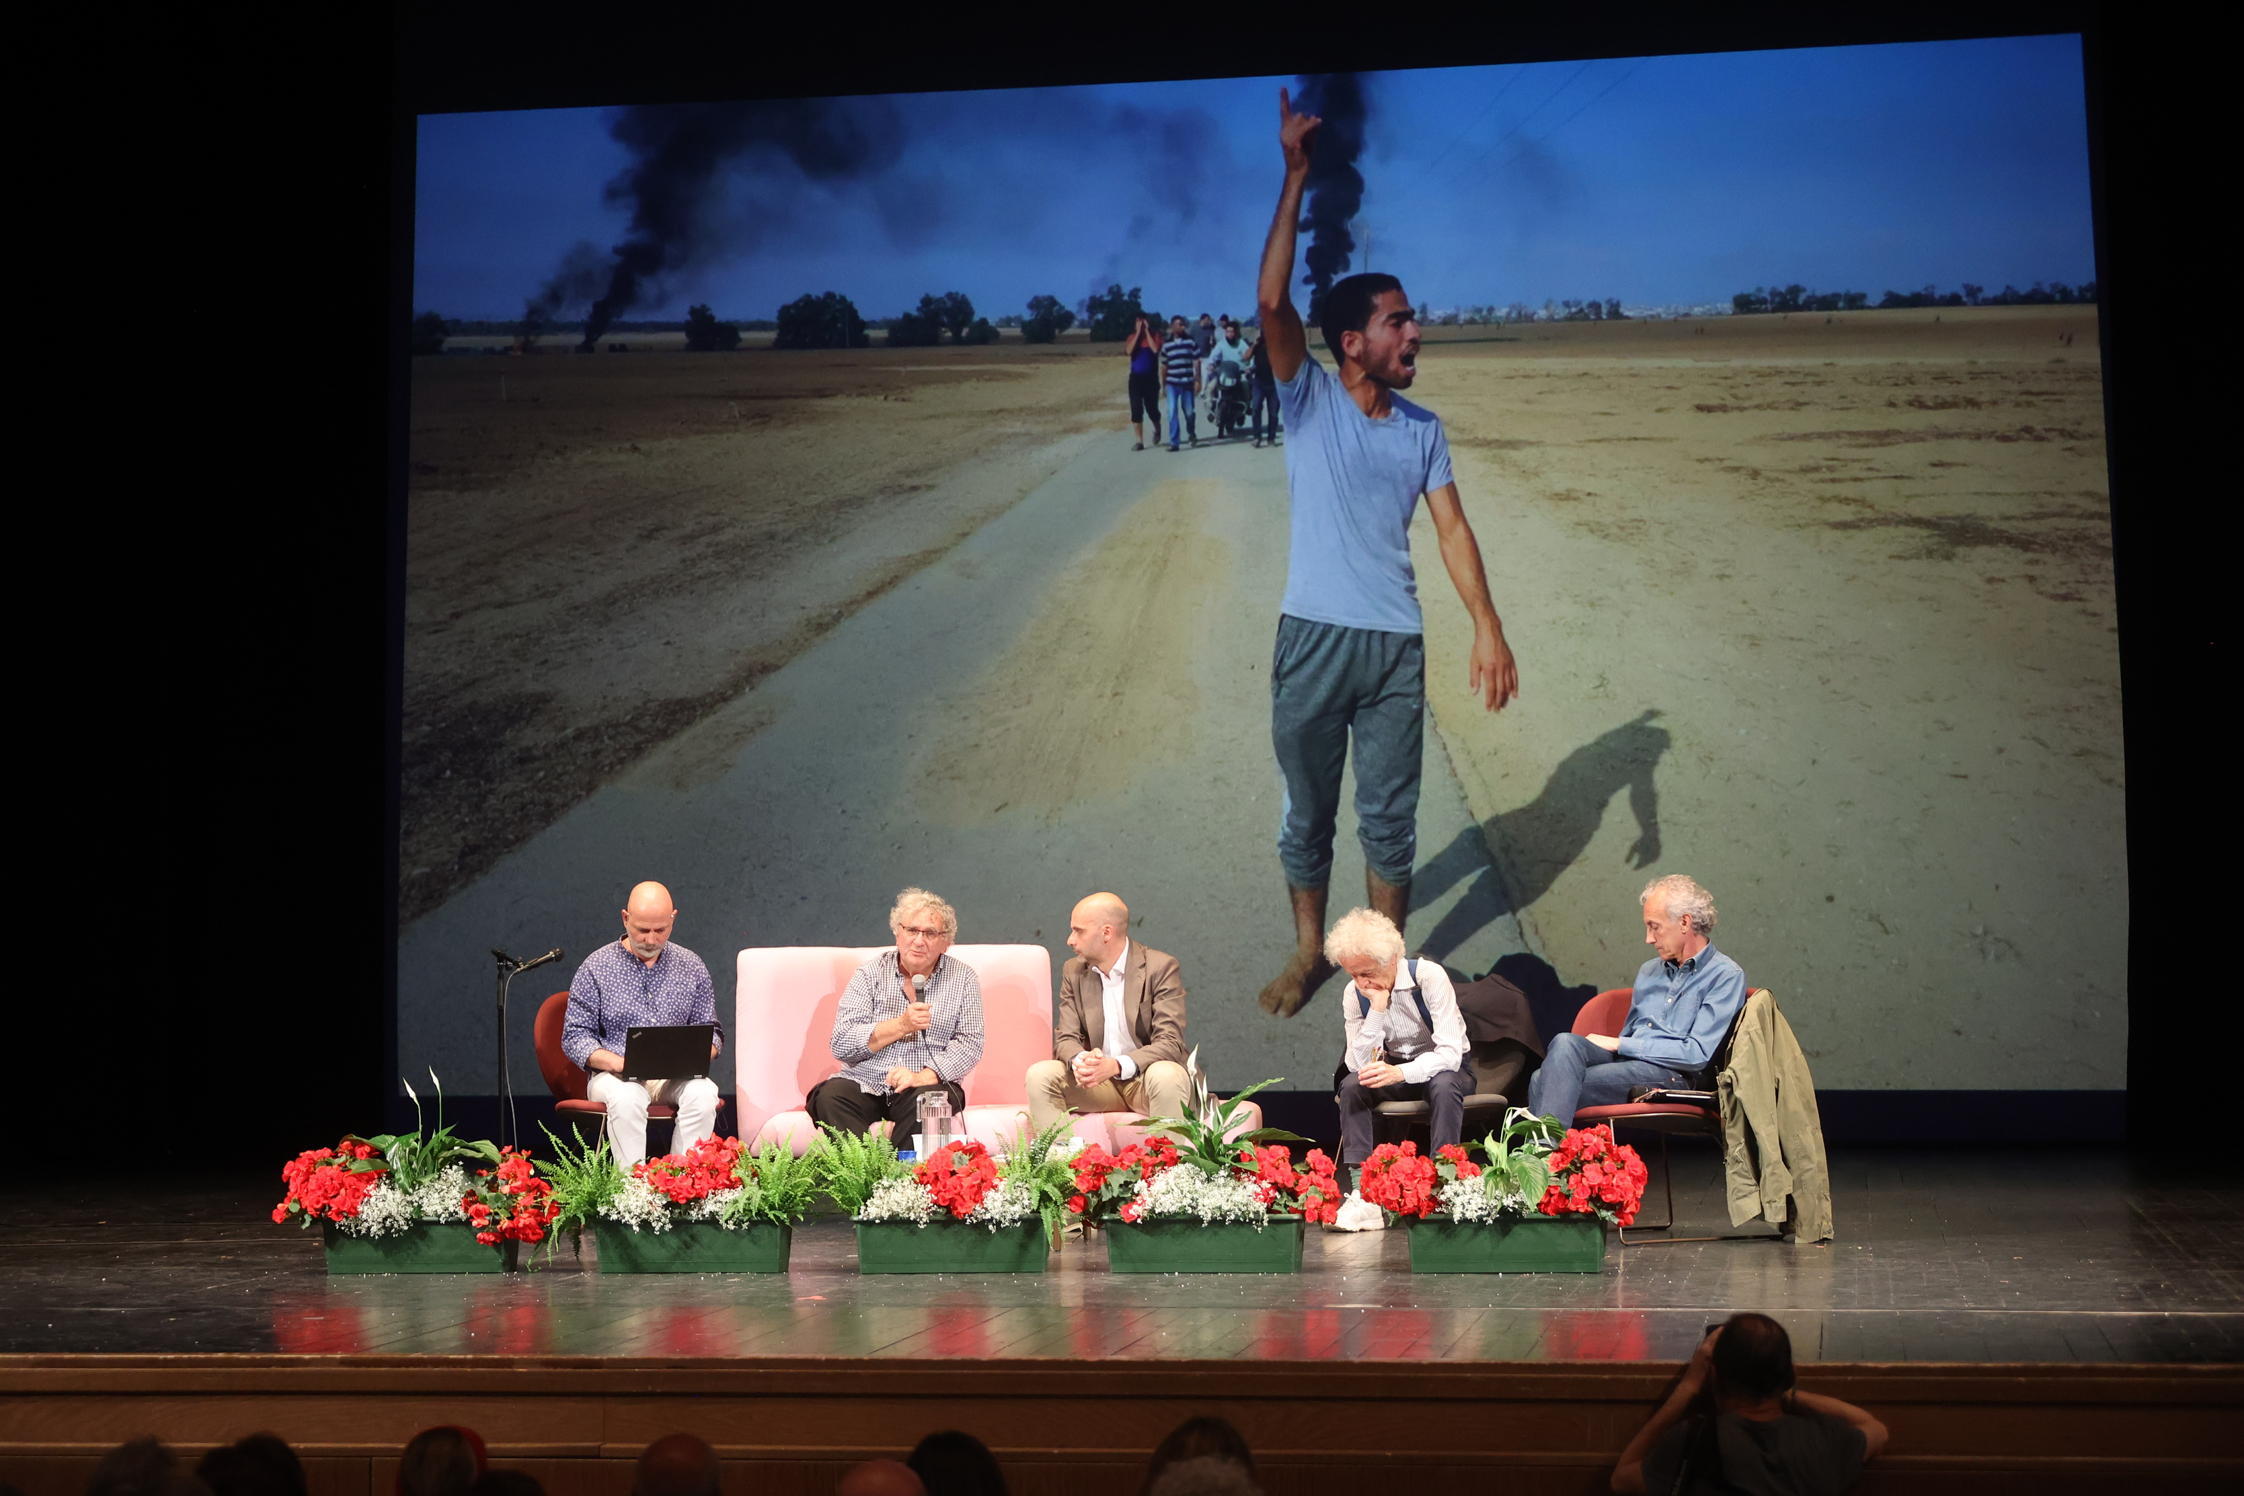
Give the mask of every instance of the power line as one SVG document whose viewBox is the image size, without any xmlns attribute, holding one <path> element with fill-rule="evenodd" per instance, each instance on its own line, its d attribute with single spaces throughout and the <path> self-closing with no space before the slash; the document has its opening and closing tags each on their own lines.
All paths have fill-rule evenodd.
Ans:
<svg viewBox="0 0 2244 1496">
<path fill-rule="evenodd" d="M 1488 146 L 1475 161 L 1457 173 L 1461 177 L 1473 171 L 1506 142 L 1516 135 L 1531 120 L 1577 80 L 1593 63 L 1585 61 L 1563 82 L 1517 122 L 1513 127 Z"/>
<path fill-rule="evenodd" d="M 1474 129 L 1487 118 L 1501 101 L 1525 74 L 1526 69 L 1521 67 L 1516 69 L 1473 120 L 1424 168 L 1419 180 L 1411 185 L 1421 185 Z"/>
<path fill-rule="evenodd" d="M 1489 173 L 1487 177 L 1494 177 L 1527 154 L 1533 147 L 1546 144 L 1584 112 L 1607 96 L 1637 71 L 1641 63 L 1629 68 L 1597 94 L 1586 101 L 1542 136 L 1523 145 L 1520 149 Z"/>
</svg>

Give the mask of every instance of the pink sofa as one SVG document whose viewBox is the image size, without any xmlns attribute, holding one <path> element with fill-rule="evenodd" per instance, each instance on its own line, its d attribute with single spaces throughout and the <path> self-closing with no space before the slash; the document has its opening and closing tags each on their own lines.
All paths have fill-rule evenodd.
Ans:
<svg viewBox="0 0 2244 1496">
<path fill-rule="evenodd" d="M 737 1081 L 738 1135 L 754 1146 L 780 1139 L 802 1153 L 817 1133 L 803 1107 L 807 1091 L 842 1068 L 830 1050 L 830 1035 L 841 995 L 858 966 L 884 948 L 789 947 L 741 949 L 737 958 L 736 1021 L 731 1036 Z M 995 1148 L 1026 1128 L 1025 1076 L 1029 1065 L 1052 1054 L 1055 982 L 1049 953 L 1037 945 L 957 945 L 947 954 L 976 970 L 983 996 L 985 1045 L 983 1057 L 965 1079 L 965 1134 Z"/>
</svg>

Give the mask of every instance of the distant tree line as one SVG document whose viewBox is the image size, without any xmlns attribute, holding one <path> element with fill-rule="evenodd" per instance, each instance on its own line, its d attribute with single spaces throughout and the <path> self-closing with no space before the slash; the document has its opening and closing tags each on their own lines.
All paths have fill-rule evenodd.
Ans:
<svg viewBox="0 0 2244 1496">
<path fill-rule="evenodd" d="M 1942 293 L 1930 283 L 1919 290 L 1905 293 L 1887 289 L 1875 304 L 1877 309 L 1939 307 L 2094 304 L 2097 300 L 2097 282 L 2090 280 L 2075 286 L 2060 282 L 2036 282 L 2025 292 L 2007 284 L 1999 293 L 1989 295 L 1984 287 L 1965 282 L 1960 289 Z M 1797 283 L 1780 287 L 1765 286 L 1738 293 L 1731 299 L 1735 315 L 1862 310 L 1870 305 L 1868 293 L 1859 291 L 1815 292 Z"/>
</svg>

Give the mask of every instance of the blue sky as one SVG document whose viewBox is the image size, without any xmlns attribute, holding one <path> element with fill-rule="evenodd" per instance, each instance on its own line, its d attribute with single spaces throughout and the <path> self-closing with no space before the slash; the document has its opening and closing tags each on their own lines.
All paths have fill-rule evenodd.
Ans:
<svg viewBox="0 0 2244 1496">
<path fill-rule="evenodd" d="M 1612 296 L 1635 306 L 1726 300 L 1735 291 L 1776 281 L 1866 291 L 2081 280 L 2095 275 L 2080 48 L 2072 36 L 1416 70 L 1371 75 L 1362 215 L 1376 268 L 1398 273 L 1421 306 Z M 907 309 L 925 292 L 963 290 L 985 316 L 1020 311 L 1033 293 L 1076 299 L 1117 279 L 1163 310 L 1251 312 L 1254 270 L 1279 184 L 1275 78 L 898 96 L 902 152 L 884 169 L 857 179 L 814 183 L 777 153 L 744 156 L 719 178 L 706 209 L 718 250 L 625 316 L 678 317 L 694 301 L 735 317 L 765 317 L 803 292 L 842 291 L 870 318 Z M 456 317 L 512 318 L 580 241 L 603 251 L 625 237 L 629 212 L 602 193 L 630 156 L 609 136 L 610 110 L 582 109 L 425 116 L 419 124 L 414 305 Z"/>
</svg>

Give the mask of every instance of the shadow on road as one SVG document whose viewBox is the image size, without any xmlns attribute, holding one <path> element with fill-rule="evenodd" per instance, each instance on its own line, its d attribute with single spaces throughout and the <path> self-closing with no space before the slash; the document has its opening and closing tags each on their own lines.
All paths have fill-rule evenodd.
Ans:
<svg viewBox="0 0 2244 1496">
<path fill-rule="evenodd" d="M 1571 752 L 1555 767 L 1536 800 L 1463 831 L 1417 870 L 1413 902 L 1430 903 L 1464 878 L 1473 880 L 1463 897 L 1426 936 L 1419 949 L 1438 960 L 1502 914 L 1530 908 L 1586 850 L 1615 795 L 1625 791 L 1639 832 L 1626 857 L 1637 870 L 1653 867 L 1661 853 L 1654 768 L 1673 740 L 1657 722 L 1659 710 L 1650 709 Z M 1499 961 L 1495 969 L 1526 991 L 1545 1035 L 1570 1028 L 1574 1009 L 1598 989 L 1595 985 L 1570 985 L 1542 959 L 1521 952 Z"/>
</svg>

